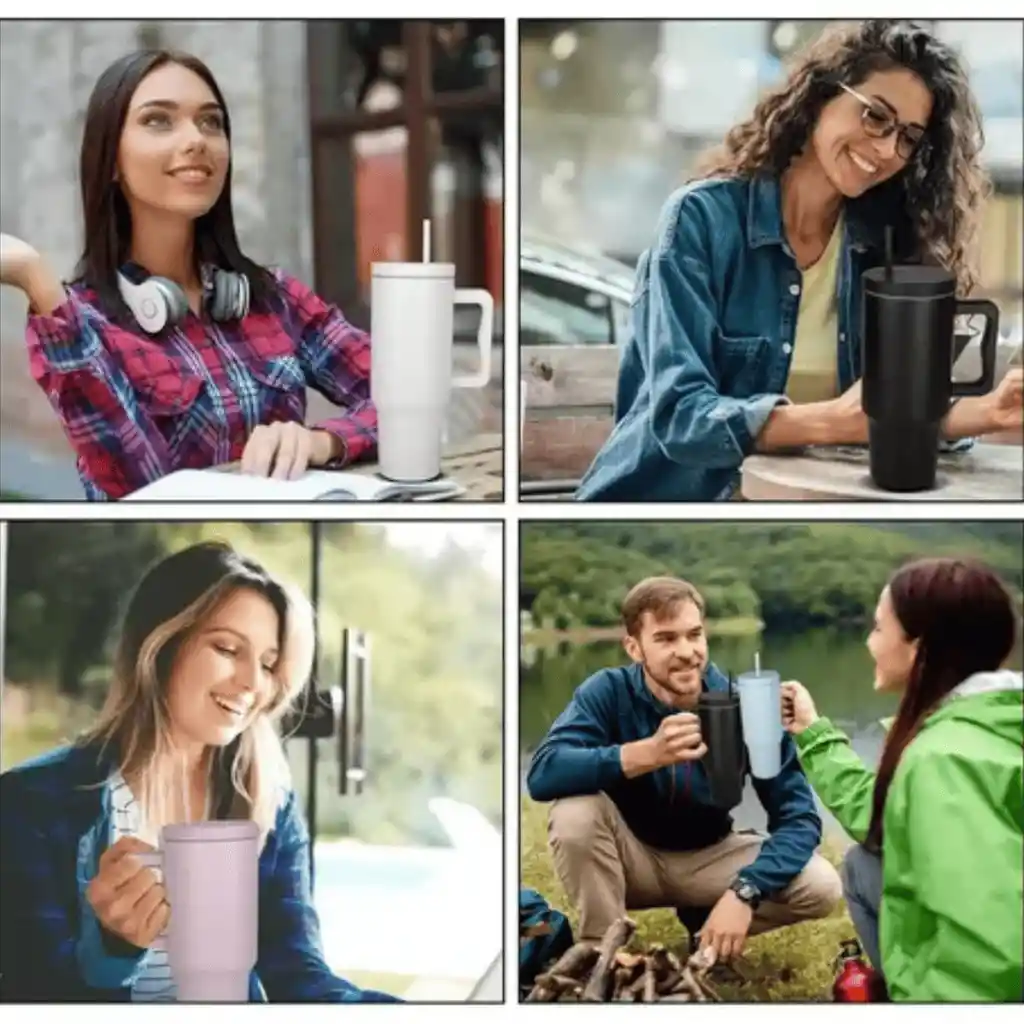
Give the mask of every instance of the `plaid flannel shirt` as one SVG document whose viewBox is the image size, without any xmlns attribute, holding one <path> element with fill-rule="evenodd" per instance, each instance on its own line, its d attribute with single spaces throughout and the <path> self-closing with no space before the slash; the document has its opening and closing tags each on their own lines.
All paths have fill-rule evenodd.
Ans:
<svg viewBox="0 0 1024 1024">
<path fill-rule="evenodd" d="M 114 762 L 93 746 L 70 746 L 54 751 L 0 774 L 0 999 L 21 1002 L 129 1002 L 132 983 L 141 971 L 148 953 L 104 932 L 84 894 L 111 836 L 110 778 Z M 382 1002 L 401 1001 L 382 993 L 359 989 L 333 974 L 324 959 L 317 914 L 312 904 L 308 869 L 309 837 L 292 790 L 282 803 L 259 859 L 259 913 L 258 960 L 250 981 L 250 1000 L 278 1002 Z"/>
<path fill-rule="evenodd" d="M 67 300 L 49 315 L 30 315 L 27 330 L 30 370 L 52 405 L 77 456 L 77 470 L 89 500 L 118 499 L 178 469 L 205 468 L 239 459 L 254 427 L 279 421 L 305 423 L 307 384 L 346 411 L 316 426 L 342 440 L 344 456 L 330 465 L 334 468 L 374 455 L 378 425 L 369 390 L 370 342 L 367 335 L 350 324 L 338 308 L 327 304 L 296 279 L 275 270 L 278 292 L 273 312 L 252 312 L 240 321 L 218 322 L 189 313 L 180 325 L 152 336 L 116 325 L 98 309 L 96 294 L 76 284 L 69 289 Z"/>
</svg>

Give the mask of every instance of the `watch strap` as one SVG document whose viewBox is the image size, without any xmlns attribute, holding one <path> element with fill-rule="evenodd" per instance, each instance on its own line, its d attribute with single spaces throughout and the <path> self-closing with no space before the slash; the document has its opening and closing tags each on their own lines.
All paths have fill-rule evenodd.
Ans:
<svg viewBox="0 0 1024 1024">
<path fill-rule="evenodd" d="M 748 879 L 742 876 L 737 876 L 730 886 L 730 889 L 744 902 L 756 910 L 763 898 L 760 889 L 752 882 Z"/>
</svg>

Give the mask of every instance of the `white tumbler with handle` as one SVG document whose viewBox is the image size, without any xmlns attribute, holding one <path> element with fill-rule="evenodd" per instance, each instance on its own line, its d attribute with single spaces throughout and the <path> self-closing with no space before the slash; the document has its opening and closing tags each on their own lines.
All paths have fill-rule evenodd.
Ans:
<svg viewBox="0 0 1024 1024">
<path fill-rule="evenodd" d="M 739 675 L 736 686 L 739 698 L 743 737 L 749 755 L 751 774 L 758 779 L 773 779 L 781 772 L 781 753 L 784 734 L 782 723 L 780 675 L 777 671 L 761 668 L 758 656 L 753 672 L 746 672 Z"/>
<path fill-rule="evenodd" d="M 161 850 L 137 855 L 146 866 L 161 870 L 170 908 L 169 926 L 159 941 L 166 951 L 179 1002 L 248 1002 L 249 978 L 258 957 L 259 828 L 253 821 L 209 821 L 165 826 L 161 833 Z"/>
<path fill-rule="evenodd" d="M 398 482 L 420 482 L 432 480 L 440 476 L 442 441 L 452 388 L 484 388 L 491 379 L 494 302 L 486 289 L 455 289 L 455 264 L 426 262 L 422 263 L 373 263 L 371 285 L 371 396 L 378 413 L 378 460 L 380 476 Z M 479 305 L 482 315 L 476 338 L 480 364 L 474 374 L 453 377 L 452 361 L 455 305 Z"/>
</svg>

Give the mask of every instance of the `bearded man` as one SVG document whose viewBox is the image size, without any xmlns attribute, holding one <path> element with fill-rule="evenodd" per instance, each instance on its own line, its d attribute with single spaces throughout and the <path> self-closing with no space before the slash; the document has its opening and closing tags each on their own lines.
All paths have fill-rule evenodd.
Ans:
<svg viewBox="0 0 1024 1024">
<path fill-rule="evenodd" d="M 768 833 L 734 829 L 730 812 L 714 804 L 702 759 L 707 751 L 696 708 L 702 691 L 728 691 L 731 681 L 709 660 L 703 600 L 696 588 L 682 579 L 655 576 L 636 584 L 623 601 L 624 648 L 633 664 L 600 670 L 581 684 L 532 757 L 526 785 L 533 800 L 551 803 L 548 832 L 556 872 L 579 914 L 578 940 L 598 941 L 615 920 L 631 910 L 672 906 L 692 933 L 699 930 L 699 948 L 712 947 L 718 960 L 740 954 L 748 937 L 796 922 L 829 916 L 842 895 L 838 871 L 816 851 L 821 841 L 821 820 L 790 735 L 781 736 L 781 772 L 771 780 L 752 778 L 753 788 L 768 817 Z"/>
</svg>

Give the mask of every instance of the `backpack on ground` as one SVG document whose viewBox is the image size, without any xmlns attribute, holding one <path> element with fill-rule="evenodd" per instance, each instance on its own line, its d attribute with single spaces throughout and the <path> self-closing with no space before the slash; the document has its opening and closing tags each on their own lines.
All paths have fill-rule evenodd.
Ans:
<svg viewBox="0 0 1024 1024">
<path fill-rule="evenodd" d="M 564 914 L 550 906 L 537 891 L 521 887 L 519 898 L 519 982 L 522 989 L 528 990 L 532 988 L 536 977 L 543 969 L 569 949 L 574 942 L 570 923 Z"/>
</svg>

